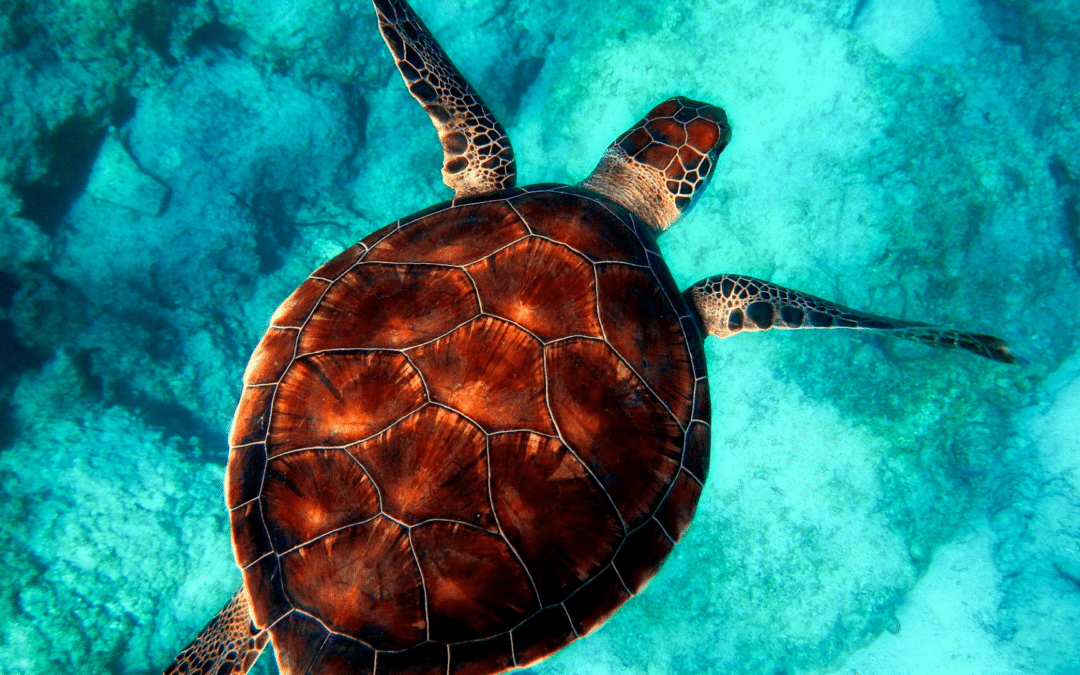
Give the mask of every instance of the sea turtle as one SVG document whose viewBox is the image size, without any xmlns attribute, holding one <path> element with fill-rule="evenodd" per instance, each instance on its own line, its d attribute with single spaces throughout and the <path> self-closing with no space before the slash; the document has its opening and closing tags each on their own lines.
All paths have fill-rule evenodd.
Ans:
<svg viewBox="0 0 1080 675">
<path fill-rule="evenodd" d="M 870 315 L 749 277 L 712 276 L 679 293 L 654 239 L 693 205 L 731 134 L 724 110 L 678 96 L 659 104 L 608 148 L 595 171 L 578 186 L 544 185 L 516 188 L 514 153 L 502 127 L 404 0 L 374 0 L 381 32 L 410 91 L 432 118 L 444 150 L 443 181 L 456 192 L 452 200 L 395 222 L 364 239 L 315 271 L 276 311 L 245 372 L 243 392 L 232 424 L 226 490 L 235 558 L 243 573 L 243 587 L 166 672 L 245 673 L 271 639 L 282 673 L 495 673 L 533 663 L 594 630 L 648 583 L 691 521 L 709 466 L 710 405 L 703 339 L 772 328 L 859 328 L 967 351 L 1005 363 L 1017 360 L 1000 339 Z"/>
</svg>

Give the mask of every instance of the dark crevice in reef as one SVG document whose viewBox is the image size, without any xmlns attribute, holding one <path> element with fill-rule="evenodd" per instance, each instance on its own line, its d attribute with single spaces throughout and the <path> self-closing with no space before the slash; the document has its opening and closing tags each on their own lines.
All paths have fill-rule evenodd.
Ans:
<svg viewBox="0 0 1080 675">
<path fill-rule="evenodd" d="M 15 324 L 5 319 L 0 319 L 0 453 L 15 441 L 17 427 L 13 408 L 12 397 L 20 375 L 28 371 L 40 369 L 49 361 L 52 353 L 25 345 L 17 336 Z"/>
<path fill-rule="evenodd" d="M 1004 44 L 1018 46 L 1026 53 L 1032 37 L 1032 21 L 1017 8 L 1010 3 L 999 0 L 986 0 L 981 3 L 982 11 L 981 15 L 993 34 Z"/>
<path fill-rule="evenodd" d="M 50 351 L 25 344 L 19 337 L 17 327 L 13 322 L 6 318 L 0 318 L 0 450 L 10 446 L 15 436 L 15 422 L 11 401 L 11 397 L 20 375 L 26 372 L 39 370 L 48 362 L 52 355 Z M 14 301 L 14 297 L 22 285 L 18 278 L 10 274 L 0 271 L 0 306 L 5 310 L 10 309 Z"/>
<path fill-rule="evenodd" d="M 236 52 L 240 50 L 240 43 L 243 36 L 243 32 L 230 27 L 216 19 L 197 27 L 187 38 L 184 44 L 185 50 L 190 56 L 206 50 L 221 49 Z"/>
<path fill-rule="evenodd" d="M 354 85 L 342 85 L 341 87 L 346 103 L 346 121 L 351 136 L 354 140 L 357 151 L 366 144 L 366 132 L 368 120 L 370 113 L 370 106 L 362 94 L 361 88 Z"/>
<path fill-rule="evenodd" d="M 160 431 L 164 438 L 198 439 L 205 460 L 223 463 L 227 445 L 227 437 L 223 431 L 212 427 L 194 410 L 168 393 L 156 393 L 127 380 L 111 361 L 119 357 L 115 350 L 101 347 L 90 347 L 71 351 L 70 364 L 77 376 L 81 390 L 86 396 L 107 406 L 120 406 L 130 411 L 151 428 Z M 133 350 L 148 355 L 147 366 L 175 372 L 177 355 L 181 353 L 179 341 L 175 335 L 175 325 L 165 313 L 148 308 L 144 311 L 125 311 L 120 321 L 128 326 Z"/>
<path fill-rule="evenodd" d="M 120 86 L 114 99 L 106 110 L 89 116 L 74 115 L 61 122 L 55 129 L 41 135 L 36 152 L 46 166 L 43 175 L 31 177 L 26 175 L 29 171 L 26 167 L 13 183 L 14 191 L 21 201 L 21 207 L 17 215 L 36 223 L 42 231 L 51 236 L 55 235 L 75 202 L 85 189 L 107 133 L 108 125 L 123 126 L 135 116 L 136 100 L 125 87 Z"/>
<path fill-rule="evenodd" d="M 94 355 L 103 351 L 100 347 L 83 349 L 75 353 L 71 359 L 72 365 L 80 379 L 82 385 L 86 392 L 96 399 L 103 400 L 105 395 L 105 379 L 96 373 L 93 367 Z"/>
<path fill-rule="evenodd" d="M 511 77 L 506 95 L 507 114 L 511 116 L 515 115 L 521 104 L 524 97 L 537 78 L 545 62 L 543 58 L 534 56 L 524 58 L 518 62 Z"/>
<path fill-rule="evenodd" d="M 52 356 L 52 350 L 26 344 L 20 337 L 15 323 L 6 318 L 0 318 L 0 380 L 14 379 L 21 373 L 39 369 L 47 363 Z M 18 278 L 8 273 L 0 271 L 0 305 L 5 311 L 12 307 L 16 293 L 21 289 L 22 283 Z"/>
<path fill-rule="evenodd" d="M 160 399 L 134 389 L 123 382 L 113 382 L 111 394 L 108 398 L 113 402 L 135 411 L 147 426 L 160 430 L 165 438 L 178 437 L 185 440 L 193 437 L 199 439 L 203 452 L 203 459 L 220 463 L 224 463 L 228 447 L 228 440 L 225 434 L 206 425 L 193 411 L 181 404 Z"/>
<path fill-rule="evenodd" d="M 352 140 L 350 149 L 339 167 L 334 179 L 336 184 L 343 185 L 350 183 L 359 176 L 361 169 L 357 163 L 357 159 L 367 140 L 367 126 L 370 113 L 370 106 L 358 85 L 340 85 L 346 104 L 346 114 L 345 118 L 348 135 Z"/>
<path fill-rule="evenodd" d="M 0 308 L 9 309 L 12 305 L 16 294 L 22 285 L 18 278 L 6 272 L 0 271 Z"/>
<path fill-rule="evenodd" d="M 132 27 L 135 35 L 169 67 L 175 67 L 180 62 L 171 54 L 171 38 L 180 3 L 168 2 L 158 2 L 144 1 L 135 6 L 132 11 Z"/>
<path fill-rule="evenodd" d="M 227 451 L 227 438 L 224 433 L 207 425 L 195 412 L 180 403 L 163 399 L 132 386 L 126 381 L 109 377 L 107 368 L 103 371 L 96 362 L 108 357 L 101 348 L 89 348 L 74 353 L 71 362 L 87 395 L 101 401 L 107 406 L 118 405 L 131 411 L 141 419 L 147 426 L 160 431 L 164 438 L 178 437 L 185 440 L 193 437 L 199 439 L 206 461 L 224 462 L 223 454 Z"/>
<path fill-rule="evenodd" d="M 96 306 L 74 286 L 50 275 L 47 269 L 38 269 L 27 283 L 10 273 L 0 272 L 0 317 L 13 307 L 19 308 L 18 319 L 0 318 L 0 451 L 14 442 L 19 426 L 11 399 L 20 376 L 46 367 L 60 349 L 69 356 L 66 365 L 77 378 L 61 384 L 65 397 L 99 402 L 105 406 L 121 405 L 167 437 L 198 438 L 206 461 L 224 462 L 227 440 L 223 431 L 212 428 L 194 410 L 171 399 L 171 393 L 155 394 L 126 379 L 125 370 L 138 366 L 138 354 L 146 354 L 145 367 L 175 372 L 181 351 L 175 319 L 144 296 L 139 307 L 129 306 L 121 308 L 110 318 L 101 316 L 100 306 Z M 97 341 L 103 346 L 80 347 L 77 335 L 92 319 L 112 324 L 111 333 L 126 343 Z M 118 365 L 115 361 L 129 358 L 135 361 Z"/>
<path fill-rule="evenodd" d="M 23 50 L 30 46 L 35 39 L 48 33 L 30 10 L 31 2 L 15 2 L 4 10 L 7 15 L 9 27 L 9 38 L 6 46 L 5 53 L 18 52 Z"/>
<path fill-rule="evenodd" d="M 854 29 L 855 25 L 867 4 L 867 0 L 856 0 L 852 12 L 851 18 L 847 28 L 850 30 Z"/>
<path fill-rule="evenodd" d="M 39 369 L 47 363 L 53 355 L 51 351 L 25 344 L 19 337 L 16 325 L 8 319 L 0 319 L 0 379 L 13 379 L 22 373 Z"/>
<path fill-rule="evenodd" d="M 116 97 L 111 104 L 108 110 L 108 117 L 110 125 L 119 128 L 127 124 L 130 120 L 134 118 L 136 111 L 137 101 L 125 87 L 118 87 Z"/>
<path fill-rule="evenodd" d="M 48 164 L 44 175 L 30 179 L 16 179 L 13 188 L 23 205 L 18 215 L 34 222 L 48 235 L 55 235 L 71 207 L 86 187 L 93 166 L 106 135 L 106 126 L 98 119 L 75 115 L 64 121 L 48 134 L 43 135 L 38 151 Z"/>
<path fill-rule="evenodd" d="M 298 226 L 294 218 L 298 205 L 298 198 L 293 192 L 263 189 L 255 193 L 250 202 L 244 201 L 238 196 L 233 196 L 248 209 L 256 224 L 255 239 L 255 252 L 259 261 L 258 271 L 260 275 L 273 273 L 283 265 L 286 257 L 299 234 Z"/>
<path fill-rule="evenodd" d="M 1080 267 L 1080 179 L 1072 173 L 1062 157 L 1055 152 L 1050 159 L 1048 168 L 1062 199 L 1063 221 L 1063 236 L 1066 245 L 1072 253 L 1073 266 Z"/>
</svg>

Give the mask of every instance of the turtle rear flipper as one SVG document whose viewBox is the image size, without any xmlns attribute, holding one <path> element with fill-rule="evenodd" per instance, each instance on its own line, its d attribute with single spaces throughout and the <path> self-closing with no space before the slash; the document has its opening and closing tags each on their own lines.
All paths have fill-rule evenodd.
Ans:
<svg viewBox="0 0 1080 675">
<path fill-rule="evenodd" d="M 840 328 L 883 331 L 893 336 L 933 346 L 951 349 L 961 349 L 998 362 L 1025 364 L 1027 360 L 1011 351 L 1005 341 L 993 336 L 884 317 L 856 310 L 809 295 L 754 278 L 736 275 L 718 275 L 702 280 L 685 291 L 684 296 L 689 304 L 696 308 L 704 330 L 709 334 L 722 338 L 741 332 L 773 329 Z"/>
<path fill-rule="evenodd" d="M 242 587 L 198 635 L 189 646 L 179 653 L 174 661 L 165 671 L 165 675 L 183 675 L 195 673 L 203 673 L 217 675 L 243 675 L 249 671 L 267 644 L 269 636 L 267 632 L 256 627 L 251 618 L 250 600 L 246 588 Z"/>
<path fill-rule="evenodd" d="M 516 177 L 514 155 L 509 139 L 503 128 L 468 82 L 461 74 L 407 3 L 396 0 L 373 0 L 383 37 L 410 92 L 429 115 L 439 135 L 444 150 L 443 182 L 455 191 L 455 198 L 468 197 L 515 186 Z"/>
</svg>

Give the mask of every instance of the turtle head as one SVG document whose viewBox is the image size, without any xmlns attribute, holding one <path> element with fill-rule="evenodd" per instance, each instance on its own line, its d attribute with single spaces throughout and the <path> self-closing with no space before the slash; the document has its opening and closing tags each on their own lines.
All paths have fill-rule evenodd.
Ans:
<svg viewBox="0 0 1080 675">
<path fill-rule="evenodd" d="M 580 184 L 618 203 L 644 219 L 658 232 L 664 231 L 688 210 L 707 185 L 718 156 L 727 145 L 732 131 L 722 108 L 676 96 L 658 105 L 641 120 L 618 138 L 605 152 L 598 167 Z"/>
</svg>

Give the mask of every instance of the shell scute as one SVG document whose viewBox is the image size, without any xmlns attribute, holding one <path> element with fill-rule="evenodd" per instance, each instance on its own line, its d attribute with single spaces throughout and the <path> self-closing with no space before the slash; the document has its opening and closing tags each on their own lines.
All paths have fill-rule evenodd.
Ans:
<svg viewBox="0 0 1080 675">
<path fill-rule="evenodd" d="M 280 556 L 282 577 L 293 605 L 318 617 L 332 630 L 360 640 L 379 650 L 398 650 L 423 642 L 427 635 L 421 576 L 412 553 L 407 528 L 383 516 L 378 518 L 334 532 Z"/>
<path fill-rule="evenodd" d="M 410 351 L 409 355 L 424 378 L 430 392 L 431 399 L 459 411 L 489 431 L 528 429 L 553 435 L 554 429 L 544 403 L 544 385 L 542 347 L 536 339 L 512 323 L 484 316 L 437 340 Z"/>
<path fill-rule="evenodd" d="M 411 538 L 423 576 L 428 600 L 431 639 L 448 643 L 473 639 L 478 635 L 491 635 L 506 632 L 539 607 L 527 575 L 503 538 L 497 534 L 472 528 L 459 523 L 432 521 L 416 527 L 411 531 Z"/>
<path fill-rule="evenodd" d="M 297 451 L 271 459 L 268 463 L 261 497 L 265 521 L 275 552 L 284 552 L 337 529 L 371 519 L 380 512 L 379 494 L 367 475 L 346 451 L 340 449 Z"/>
<path fill-rule="evenodd" d="M 685 425 L 690 422 L 694 377 L 691 356 L 676 310 L 650 270 L 620 265 L 598 265 L 597 273 L 600 301 L 599 305 L 602 325 L 608 341 L 630 366 L 669 407 L 680 424 Z"/>
<path fill-rule="evenodd" d="M 404 224 L 396 231 L 383 238 L 365 257 L 366 261 L 414 263 L 434 263 L 450 265 L 467 265 L 528 234 L 520 219 L 504 200 L 498 200 L 470 204 L 435 212 Z"/>
<path fill-rule="evenodd" d="M 311 280 L 317 280 L 334 281 L 363 257 L 367 250 L 365 246 L 360 243 L 350 247 L 314 271 L 311 275 Z"/>
<path fill-rule="evenodd" d="M 331 282 L 324 279 L 310 278 L 294 291 L 277 309 L 271 317 L 270 326 L 282 328 L 298 328 L 302 326 Z"/>
<path fill-rule="evenodd" d="M 506 632 L 487 639 L 469 642 L 463 642 L 450 645 L 450 675 L 486 675 L 514 668 L 513 655 L 513 650 L 509 633 Z"/>
<path fill-rule="evenodd" d="M 610 559 L 624 535 L 622 524 L 603 488 L 591 477 L 578 459 L 557 439 L 526 433 L 513 433 L 494 436 L 490 442 L 492 498 L 503 531 L 530 571 L 541 600 L 546 604 L 556 603 L 599 571 Z"/>
<path fill-rule="evenodd" d="M 269 457 L 302 448 L 344 446 L 374 435 L 426 402 L 423 380 L 401 353 L 379 351 L 320 352 L 294 360 L 278 386 L 268 443 Z"/>
<path fill-rule="evenodd" d="M 576 638 L 572 625 L 562 605 L 556 605 L 544 609 L 533 615 L 522 624 L 511 631 L 515 657 L 518 666 L 524 667 L 530 665 L 567 645 Z"/>
<path fill-rule="evenodd" d="M 634 229 L 617 219 L 611 209 L 593 196 L 586 197 L 571 188 L 557 191 L 525 194 L 512 200 L 513 205 L 530 229 L 537 234 L 566 245 L 583 254 L 592 261 L 615 261 L 643 265 L 649 264 L 646 253 Z"/>
<path fill-rule="evenodd" d="M 684 469 L 690 472 L 693 477 L 704 483 L 708 472 L 710 457 L 709 453 L 711 430 L 708 424 L 695 420 L 690 426 L 686 435 L 683 463 Z"/>
<path fill-rule="evenodd" d="M 272 551 L 272 544 L 262 523 L 263 521 L 261 505 L 257 499 L 242 505 L 230 511 L 230 524 L 233 536 L 233 544 L 234 554 L 240 567 L 246 567 Z"/>
<path fill-rule="evenodd" d="M 675 477 L 681 464 L 683 433 L 678 424 L 661 402 L 643 386 L 642 381 L 614 352 L 608 344 L 597 340 L 570 339 L 548 347 L 549 397 L 553 415 L 561 435 L 601 483 L 629 527 L 634 527 L 652 514 L 662 495 L 663 490 Z"/>
<path fill-rule="evenodd" d="M 372 438 L 348 448 L 351 455 L 369 473 L 382 496 L 382 510 L 390 516 L 409 525 L 433 518 L 452 518 L 489 530 L 497 529 L 487 493 L 486 437 L 481 430 L 459 413 L 440 406 L 427 405 Z"/>
<path fill-rule="evenodd" d="M 324 627 L 311 617 L 299 612 L 293 611 L 273 626 L 270 631 L 274 645 L 280 654 L 280 670 L 285 673 L 307 673 L 319 657 L 322 645 L 328 634 Z M 323 671 L 318 671 L 322 675 Z"/>
<path fill-rule="evenodd" d="M 308 672 L 320 675 L 374 675 L 376 651 L 369 646 L 345 636 L 327 633 L 327 637 L 316 659 Z M 278 637 L 274 634 L 275 645 Z"/>
<path fill-rule="evenodd" d="M 539 237 L 531 237 L 514 244 L 468 267 L 468 271 L 475 284 L 485 311 L 511 320 L 546 341 L 574 335 L 601 336 L 597 317 L 594 273 L 592 264 L 578 253 Z"/>
<path fill-rule="evenodd" d="M 279 558 L 275 555 L 266 555 L 247 566 L 242 568 L 242 575 L 252 603 L 253 622 L 260 628 L 268 627 L 293 610 L 293 606 L 285 594 Z"/>
<path fill-rule="evenodd" d="M 472 283 L 461 269 L 412 264 L 392 265 L 363 263 L 357 266 L 331 286 L 301 332 L 296 351 L 300 355 L 328 349 L 371 348 L 401 349 L 423 343 L 451 330 L 479 314 L 480 310 Z"/>
<path fill-rule="evenodd" d="M 267 460 L 265 447 L 265 442 L 231 448 L 226 473 L 226 507 L 232 509 L 241 504 L 252 500 L 258 497 L 262 488 L 263 474 Z"/>
<path fill-rule="evenodd" d="M 616 610 L 629 599 L 630 595 L 623 586 L 613 566 L 608 566 L 569 597 L 565 603 L 567 611 L 579 635 L 584 636 L 597 628 L 613 615 Z"/>
<path fill-rule="evenodd" d="M 242 380 L 245 385 L 269 384 L 277 382 L 293 358 L 297 339 L 299 331 L 293 328 L 280 328 L 271 326 L 267 331 L 252 355 L 245 370 Z"/>
<path fill-rule="evenodd" d="M 378 675 L 385 673 L 396 675 L 443 675 L 447 672 L 449 655 L 447 645 L 429 641 L 401 652 L 380 652 L 378 656 Z"/>
<path fill-rule="evenodd" d="M 701 495 L 702 485 L 690 475 L 687 471 L 683 470 L 678 475 L 668 494 L 657 510 L 655 517 L 666 533 L 677 542 L 683 537 L 694 515 L 698 501 Z"/>
<path fill-rule="evenodd" d="M 629 534 L 615 558 L 614 564 L 620 576 L 633 594 L 639 593 L 655 575 L 675 544 L 655 520 L 650 519 L 637 529 Z"/>
<path fill-rule="evenodd" d="M 276 389 L 271 386 L 246 386 L 243 391 L 234 416 L 229 435 L 229 443 L 232 448 L 262 441 L 266 439 L 270 416 L 270 408 Z"/>
</svg>

